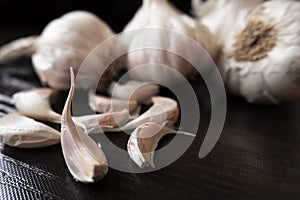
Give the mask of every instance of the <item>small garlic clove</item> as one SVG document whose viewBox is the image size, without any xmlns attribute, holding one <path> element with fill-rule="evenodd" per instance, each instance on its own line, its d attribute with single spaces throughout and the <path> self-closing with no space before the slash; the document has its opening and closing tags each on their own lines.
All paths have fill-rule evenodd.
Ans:
<svg viewBox="0 0 300 200">
<path fill-rule="evenodd" d="M 167 126 L 163 125 L 159 125 L 155 123 L 151 122 L 150 122 L 143 124 L 136 128 L 131 135 L 128 142 L 127 146 L 128 152 L 131 158 L 140 168 L 149 167 L 155 168 L 153 161 L 154 152 L 161 138 L 168 134 L 174 134 L 178 133 L 181 134 L 195 137 L 195 135 L 188 133 L 177 131 L 167 127 Z"/>
<path fill-rule="evenodd" d="M 87 135 L 79 128 L 75 124 L 72 119 L 71 114 L 71 102 L 73 97 L 74 91 L 74 72 L 71 67 L 71 85 L 69 93 L 63 112 L 62 116 L 61 135 L 61 143 L 64 157 L 69 170 L 75 179 L 81 182 L 86 183 L 90 183 L 98 181 L 103 178 L 106 174 L 108 170 L 108 166 L 107 161 L 105 155 L 99 146 Z"/>
<path fill-rule="evenodd" d="M 60 133 L 54 129 L 41 123 L 27 117 L 21 115 L 17 113 L 13 113 L 15 114 L 10 114 L 0 118 L 0 142 L 4 142 L 3 143 L 13 147 L 26 148 L 33 148 L 44 147 L 59 143 L 60 141 Z"/>
<path fill-rule="evenodd" d="M 127 109 L 131 112 L 133 112 L 137 110 L 138 109 L 138 105 L 137 101 L 133 100 L 128 101 L 124 100 L 116 99 L 112 99 L 104 96 L 93 94 L 91 91 L 89 94 L 89 104 L 92 110 L 100 113 L 104 113 L 121 111 L 125 109 Z"/>
<path fill-rule="evenodd" d="M 159 91 L 159 86 L 155 84 L 151 83 L 142 82 L 134 81 L 130 81 L 126 83 L 121 85 L 121 84 L 114 82 L 111 85 L 108 90 L 108 93 L 115 98 L 127 100 L 131 100 L 130 101 L 134 100 L 140 103 L 144 104 L 149 102 L 152 96 L 158 95 Z"/>
<path fill-rule="evenodd" d="M 86 131 L 84 132 L 88 134 L 93 132 L 94 131 L 104 131 L 108 129 L 110 130 L 111 129 L 116 128 L 120 126 L 122 126 L 128 122 L 130 118 L 128 110 L 123 110 L 123 111 L 107 113 L 95 115 L 91 115 L 78 117 L 72 117 L 74 121 L 77 126 L 80 126 Z M 101 130 L 96 129 L 100 126 Z"/>
<path fill-rule="evenodd" d="M 36 50 L 36 46 L 39 39 L 39 36 L 28 36 L 30 37 L 21 38 L 10 43 L 0 48 L 0 63 L 6 63 L 13 60 L 18 58 L 22 56 L 31 56 Z"/>
<path fill-rule="evenodd" d="M 15 105 L 18 110 L 21 114 L 34 119 L 38 120 L 47 121 L 55 123 L 60 123 L 61 119 L 61 115 L 52 110 L 50 103 L 50 99 L 55 92 L 56 91 L 48 88 L 42 88 L 40 89 L 34 89 L 29 91 L 21 92 L 17 93 L 13 95 L 13 100 L 15 101 Z"/>
<path fill-rule="evenodd" d="M 177 120 L 179 115 L 179 109 L 178 105 L 176 101 L 170 98 L 157 96 L 156 97 L 152 97 L 152 99 L 153 105 L 144 113 L 138 117 L 133 120 L 129 122 L 124 126 L 119 128 L 107 129 L 106 130 L 107 132 L 111 132 L 124 131 L 134 129 L 139 126 L 145 123 L 152 122 L 154 122 L 158 124 L 162 124 L 166 121 L 168 121 L 174 124 Z"/>
</svg>

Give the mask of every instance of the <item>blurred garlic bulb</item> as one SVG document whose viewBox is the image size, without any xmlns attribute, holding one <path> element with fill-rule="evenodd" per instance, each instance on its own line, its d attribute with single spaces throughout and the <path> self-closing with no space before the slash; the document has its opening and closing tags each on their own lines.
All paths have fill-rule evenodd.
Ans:
<svg viewBox="0 0 300 200">
<path fill-rule="evenodd" d="M 174 52 L 178 52 L 179 49 L 187 52 L 188 55 L 193 55 L 189 46 L 184 39 L 175 34 L 170 34 L 170 31 L 188 36 L 201 45 L 208 53 L 212 57 L 214 57 L 216 53 L 216 47 L 212 36 L 207 29 L 207 28 L 195 20 L 179 11 L 166 0 L 143 0 L 143 4 L 130 23 L 125 27 L 124 31 L 130 31 L 149 28 L 159 30 L 159 32 L 145 32 L 142 34 L 136 34 L 129 39 L 128 49 L 137 44 L 141 44 L 137 46 L 143 46 L 143 44 L 155 43 L 159 43 L 161 50 L 153 49 L 142 49 L 128 53 L 127 58 L 127 65 L 129 70 L 143 65 L 143 70 L 133 70 L 129 72 L 132 78 L 136 80 L 168 83 L 172 83 L 177 77 L 169 70 L 165 70 L 156 65 L 159 64 L 164 65 L 174 69 L 184 76 L 190 75 L 194 70 L 193 66 L 181 57 L 172 53 L 163 50 L 168 50 Z M 198 60 L 207 60 L 207 54 L 203 52 L 203 55 L 196 55 Z M 167 34 L 162 34 L 164 29 L 169 31 L 164 32 Z"/>
<path fill-rule="evenodd" d="M 87 135 L 79 128 L 75 124 L 72 119 L 71 114 L 71 102 L 73 97 L 74 91 L 74 73 L 71 68 L 71 87 L 69 93 L 63 112 L 62 116 L 61 135 L 61 143 L 64 157 L 69 170 L 76 180 L 85 183 L 89 183 L 98 181 L 103 178 L 106 174 L 108 170 L 108 166 L 107 161 L 105 155 L 99 146 Z"/>
<path fill-rule="evenodd" d="M 199 19 L 201 23 L 205 25 L 214 36 L 216 40 L 219 47 L 221 47 L 226 43 L 227 43 L 231 35 L 234 34 L 234 27 L 240 24 L 240 23 L 244 23 L 244 18 L 247 13 L 250 9 L 263 2 L 263 0 L 205 0 L 207 1 L 199 0 L 192 0 L 192 6 L 193 12 Z"/>
<path fill-rule="evenodd" d="M 91 51 L 100 43 L 115 34 L 113 32 L 107 24 L 91 13 L 83 11 L 74 11 L 64 15 L 61 17 L 50 22 L 45 28 L 39 38 L 30 37 L 18 40 L 1 48 L 0 51 L 0 62 L 10 60 L 26 54 L 33 54 L 32 57 L 33 66 L 41 81 L 56 89 L 68 89 L 70 85 L 69 67 L 72 66 L 77 73 L 81 64 Z M 83 79 L 77 87 L 87 88 L 92 84 L 89 79 L 99 77 L 92 77 L 91 75 L 93 70 L 102 70 L 107 66 L 102 66 L 103 60 L 107 58 L 94 56 L 90 62 L 94 65 L 90 67 L 91 71 L 87 72 L 89 74 L 82 74 Z M 116 74 L 116 69 L 112 64 L 105 72 L 100 81 L 100 88 L 105 90 L 109 85 L 109 83 Z M 107 55 L 110 56 L 114 51 L 112 50 L 118 46 L 113 44 L 111 49 L 107 49 Z"/>
<path fill-rule="evenodd" d="M 54 129 L 41 123 L 29 118 L 16 113 L 14 114 L 10 114 L 0 118 L 0 141 L 7 145 L 14 147 L 25 148 L 33 148 L 44 147 L 59 143 L 60 141 L 60 133 Z"/>
<path fill-rule="evenodd" d="M 250 102 L 268 104 L 276 104 L 285 101 L 300 99 L 300 6 L 300 2 L 291 0 L 273 0 L 261 4 L 250 10 L 243 20 L 242 24 L 234 29 L 234 34 L 224 47 L 219 64 L 224 80 L 229 90 L 234 94 L 243 96 Z"/>
</svg>

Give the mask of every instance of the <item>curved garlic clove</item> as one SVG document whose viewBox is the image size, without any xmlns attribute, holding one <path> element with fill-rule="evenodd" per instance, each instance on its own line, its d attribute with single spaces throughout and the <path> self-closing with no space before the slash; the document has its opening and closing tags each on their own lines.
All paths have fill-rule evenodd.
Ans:
<svg viewBox="0 0 300 200">
<path fill-rule="evenodd" d="M 130 119 L 128 110 L 124 110 L 122 111 L 115 112 L 100 114 L 96 115 L 92 115 L 77 117 L 72 117 L 72 118 L 77 126 L 79 126 L 83 128 L 87 134 L 91 133 L 94 131 L 98 131 L 98 130 L 99 125 L 102 130 L 99 130 L 99 131 L 103 131 L 115 128 L 117 128 L 126 124 L 129 120 Z"/>
<path fill-rule="evenodd" d="M 203 47 L 211 57 L 215 57 L 217 50 L 214 39 L 206 27 L 205 27 L 197 21 L 179 11 L 166 0 L 143 0 L 143 4 L 130 23 L 125 27 L 124 31 L 131 31 L 141 29 L 150 28 L 160 30 L 157 34 L 154 32 L 139 34 L 138 33 L 130 38 L 128 48 L 135 47 L 136 45 L 141 46 L 151 43 L 159 44 L 162 50 L 152 49 L 143 49 L 127 53 L 127 65 L 129 70 L 139 66 L 143 66 L 144 71 L 136 70 L 131 70 L 129 73 L 133 79 L 143 81 L 164 83 L 168 84 L 173 83 L 174 79 L 178 78 L 177 74 L 170 70 L 163 69 L 157 66 L 157 64 L 168 66 L 176 70 L 181 74 L 185 76 L 188 76 L 195 71 L 193 66 L 181 57 L 169 52 L 179 52 L 179 50 L 187 52 L 187 55 L 196 56 L 198 60 L 203 60 L 203 65 L 205 64 L 208 58 L 206 51 L 200 55 L 196 55 L 191 49 L 184 39 L 175 34 L 170 34 L 166 31 L 167 34 L 161 34 L 164 29 L 185 35 L 191 38 Z M 128 43 L 128 37 L 124 43 Z"/>
<path fill-rule="evenodd" d="M 206 1 L 200 0 L 192 0 L 192 4 L 193 12 L 199 19 L 202 24 L 206 26 L 213 35 L 217 42 L 218 46 L 222 48 L 223 45 L 228 42 L 228 41 L 234 32 L 233 28 L 243 23 L 244 18 L 248 11 L 259 4 L 263 2 L 263 0 L 250 0 L 246 1 L 234 0 L 210 0 Z"/>
<path fill-rule="evenodd" d="M 152 99 L 153 105 L 144 113 L 135 119 L 129 122 L 124 126 L 118 129 L 107 129 L 106 131 L 110 132 L 123 131 L 134 129 L 139 126 L 145 123 L 151 122 L 155 122 L 157 124 L 162 124 L 166 121 L 168 121 L 174 124 L 177 120 L 179 115 L 179 110 L 177 102 L 175 100 L 165 97 L 155 96 L 157 97 L 152 97 Z"/>
<path fill-rule="evenodd" d="M 287 1 L 275 0 L 262 3 L 249 11 L 242 24 L 234 29 L 235 34 L 224 47 L 224 51 L 219 62 L 221 72 L 228 89 L 234 94 L 244 96 L 250 103 L 275 104 L 279 104 L 280 102 L 300 99 L 300 38 L 298 33 L 300 32 L 300 3 L 297 1 Z"/>
<path fill-rule="evenodd" d="M 0 63 L 5 63 L 13 60 L 18 58 L 22 56 L 31 56 L 36 50 L 36 46 L 38 42 L 39 38 L 39 36 L 28 36 L 30 37 L 21 38 L 14 41 L 0 48 Z"/>
<path fill-rule="evenodd" d="M 178 133 L 181 134 L 195 137 L 195 135 L 187 133 L 174 130 L 163 125 L 159 125 L 155 123 L 151 122 L 150 122 L 143 124 L 136 128 L 131 135 L 128 142 L 127 147 L 128 152 L 131 158 L 140 168 L 149 167 L 149 166 L 154 168 L 155 166 L 153 162 L 153 160 L 154 152 L 161 138 L 168 134 L 174 134 Z"/>
<path fill-rule="evenodd" d="M 13 147 L 26 148 L 33 148 L 44 147 L 59 143 L 60 141 L 60 133 L 54 129 L 41 123 L 29 118 L 16 113 L 14 114 L 10 114 L 0 118 L 0 142 L 4 142 L 3 143 Z"/>
<path fill-rule="evenodd" d="M 71 67 L 71 85 L 69 93 L 63 112 L 62 116 L 61 135 L 61 143 L 64 157 L 69 170 L 75 179 L 79 181 L 84 183 L 88 183 L 95 182 L 103 178 L 106 174 L 108 170 L 108 166 L 107 161 L 105 155 L 99 146 L 87 135 L 79 128 L 75 124 L 72 119 L 71 114 L 71 102 L 73 97 L 74 91 L 74 72 Z"/>
<path fill-rule="evenodd" d="M 138 105 L 137 101 L 133 100 L 129 100 L 129 101 L 118 99 L 114 99 L 99 95 L 93 94 L 91 91 L 89 94 L 89 105 L 93 111 L 96 111 L 100 113 L 104 113 L 121 111 L 128 108 L 129 112 L 133 112 L 137 110 L 139 105 Z"/>
<path fill-rule="evenodd" d="M 61 119 L 61 115 L 52 110 L 50 103 L 50 99 L 54 94 L 55 92 L 56 91 L 48 88 L 42 88 L 40 89 L 34 89 L 29 91 L 21 92 L 17 93 L 13 95 L 13 99 L 16 107 L 21 114 L 34 119 L 38 120 L 47 121 L 55 123 L 60 123 Z"/>
<path fill-rule="evenodd" d="M 159 86 L 155 84 L 135 81 L 129 81 L 122 85 L 118 83 L 114 82 L 111 85 L 108 90 L 108 93 L 115 98 L 133 101 L 137 101 L 137 102 L 145 104 L 149 102 L 151 98 L 159 93 Z"/>
</svg>

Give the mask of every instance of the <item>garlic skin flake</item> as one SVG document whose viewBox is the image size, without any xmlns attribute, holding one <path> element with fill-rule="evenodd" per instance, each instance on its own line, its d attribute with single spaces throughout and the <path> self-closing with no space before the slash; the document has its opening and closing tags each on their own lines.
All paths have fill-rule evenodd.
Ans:
<svg viewBox="0 0 300 200">
<path fill-rule="evenodd" d="M 20 92 L 13 95 L 13 100 L 15 103 L 15 105 L 18 110 L 21 114 L 34 119 L 38 120 L 47 121 L 55 123 L 60 123 L 61 121 L 61 115 L 52 110 L 50 103 L 50 98 L 54 95 L 56 91 L 52 89 L 48 88 L 42 88 L 38 89 L 34 89 L 29 91 Z"/>
<path fill-rule="evenodd" d="M 86 183 L 90 183 L 98 181 L 103 178 L 106 174 L 108 170 L 108 166 L 107 161 L 105 155 L 99 146 L 87 135 L 79 128 L 75 124 L 72 119 L 71 114 L 71 103 L 73 96 L 75 87 L 74 82 L 74 72 L 71 67 L 71 85 L 69 93 L 63 112 L 62 116 L 61 133 L 61 142 L 63 153 L 68 169 L 75 179 L 81 182 Z"/>
<path fill-rule="evenodd" d="M 205 0 L 207 1 L 199 0 L 192 0 L 192 5 L 193 13 L 198 17 L 200 22 L 207 27 L 217 41 L 219 48 L 222 48 L 225 43 L 227 43 L 230 38 L 234 32 L 234 28 L 244 22 L 244 18 L 250 9 L 254 7 L 263 2 L 263 0 Z"/>
<path fill-rule="evenodd" d="M 155 168 L 155 166 L 153 162 L 154 152 L 157 147 L 159 140 L 163 137 L 168 134 L 175 134 L 177 133 L 189 136 L 195 137 L 195 135 L 184 132 L 177 131 L 165 126 L 166 125 L 159 125 L 153 122 L 149 122 L 144 124 L 143 124 L 136 128 L 131 135 L 128 142 L 127 146 L 128 152 L 131 158 L 140 168 L 149 167 Z"/>
<path fill-rule="evenodd" d="M 27 117 L 21 115 L 17 113 L 13 113 L 15 114 L 10 114 L 0 118 L 0 141 L 7 145 L 14 147 L 23 148 L 35 148 L 44 147 L 60 143 L 60 133 L 54 129 L 41 123 Z"/>
<path fill-rule="evenodd" d="M 171 83 L 179 77 L 171 71 L 162 69 L 156 65 L 159 64 L 168 66 L 176 70 L 182 75 L 187 76 L 194 72 L 194 67 L 181 57 L 169 52 L 163 50 L 168 50 L 174 52 L 178 52 L 178 49 L 183 50 L 188 52 L 187 55 L 194 55 L 189 46 L 184 40 L 180 38 L 175 34 L 164 34 L 149 32 L 150 33 L 137 34 L 130 38 L 128 49 L 131 49 L 131 46 L 144 46 L 150 43 L 157 43 L 161 46 L 161 50 L 153 49 L 145 49 L 129 52 L 126 59 L 128 70 L 144 65 L 144 70 L 131 70 L 129 73 L 133 79 L 142 81 L 166 83 Z M 156 29 L 161 31 L 165 30 L 176 32 L 192 38 L 204 48 L 211 57 L 215 57 L 217 49 L 212 36 L 209 32 L 207 28 L 192 18 L 182 13 L 173 6 L 166 0 L 143 0 L 143 4 L 129 24 L 124 29 L 125 32 L 136 30 L 149 28 Z M 207 54 L 206 52 L 201 55 L 196 55 L 199 60 L 207 60 Z M 128 43 L 128 41 L 123 42 Z"/>
<path fill-rule="evenodd" d="M 300 2 L 290 0 L 288 1 L 276 0 L 261 3 L 249 12 L 244 19 L 244 23 L 234 30 L 235 34 L 224 47 L 224 51 L 220 59 L 219 66 L 223 77 L 228 89 L 234 94 L 244 96 L 250 103 L 273 104 L 278 104 L 285 101 L 295 100 L 300 99 L 300 14 Z"/>
</svg>

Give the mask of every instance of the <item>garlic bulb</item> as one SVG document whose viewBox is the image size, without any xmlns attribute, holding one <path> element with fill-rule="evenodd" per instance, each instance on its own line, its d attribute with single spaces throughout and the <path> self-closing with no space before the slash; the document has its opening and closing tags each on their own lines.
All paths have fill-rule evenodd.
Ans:
<svg viewBox="0 0 300 200">
<path fill-rule="evenodd" d="M 243 96 L 250 102 L 268 104 L 276 104 L 285 101 L 300 99 L 300 11 L 300 2 L 291 0 L 286 1 L 280 0 L 274 0 L 260 4 L 248 12 L 242 24 L 234 29 L 235 35 L 224 45 L 224 49 L 219 64 L 224 80 L 229 90 L 234 94 Z"/>
<path fill-rule="evenodd" d="M 160 139 L 164 136 L 168 134 L 174 134 L 178 133 L 181 134 L 195 137 L 195 135 L 184 132 L 177 131 L 165 126 L 166 125 L 159 125 L 153 122 L 149 122 L 144 124 L 143 124 L 136 128 L 131 135 L 128 142 L 127 146 L 128 152 L 132 160 L 141 168 L 148 167 L 150 166 L 154 168 L 155 166 L 153 162 L 153 160 L 154 152 L 157 146 Z"/>
<path fill-rule="evenodd" d="M 19 40 L 1 48 L 0 52 L 3 52 L 3 58 L 0 53 L 0 62 L 26 54 L 23 49 L 30 49 L 29 53 L 33 53 L 32 58 L 33 66 L 41 81 L 56 89 L 68 89 L 70 85 L 69 67 L 72 66 L 77 73 L 81 64 L 91 51 L 100 43 L 115 34 L 113 32 L 107 24 L 91 13 L 83 11 L 74 11 L 64 15 L 61 17 L 52 21 L 47 25 L 38 39 L 34 38 L 33 39 L 27 38 Z M 106 56 L 98 57 L 94 56 L 89 63 L 93 63 L 89 72 L 81 72 L 86 74 L 81 74 L 82 80 L 78 80 L 78 87 L 87 88 L 93 84 L 90 78 L 99 78 L 97 77 L 90 76 L 94 71 L 105 70 L 103 65 Z M 104 73 L 99 84 L 100 89 L 106 90 L 114 76 L 117 74 L 116 69 L 114 65 L 110 65 Z M 118 45 L 113 44 L 107 51 L 106 55 L 111 56 Z M 14 56 L 8 56 L 12 54 Z"/>
<path fill-rule="evenodd" d="M 263 2 L 263 0 L 209 0 L 205 1 L 201 0 L 192 0 L 192 4 L 193 12 L 199 19 L 202 24 L 206 26 L 213 35 L 216 40 L 219 47 L 221 47 L 228 42 L 229 38 L 234 34 L 234 27 L 242 23 L 243 23 L 244 18 L 247 13 L 250 9 Z"/>
<path fill-rule="evenodd" d="M 64 157 L 69 170 L 76 180 L 85 183 L 89 183 L 97 181 L 103 178 L 106 174 L 108 170 L 108 166 L 107 161 L 105 155 L 99 146 L 87 135 L 79 128 L 75 124 L 72 119 L 71 114 L 71 102 L 73 97 L 75 86 L 74 79 L 74 72 L 71 67 L 71 85 L 69 93 L 63 112 L 61 122 L 61 143 Z"/>
<path fill-rule="evenodd" d="M 213 38 L 207 29 L 207 28 L 195 20 L 179 11 L 166 0 L 143 0 L 143 4 L 130 23 L 125 27 L 124 31 L 131 31 L 140 29 L 151 28 L 160 30 L 160 32 L 152 32 L 140 34 L 136 34 L 130 39 L 128 49 L 137 44 L 141 44 L 137 46 L 143 46 L 143 44 L 156 43 L 160 43 L 161 50 L 153 49 L 142 49 L 135 51 L 129 52 L 127 56 L 127 65 L 129 70 L 141 65 L 145 65 L 142 70 L 135 70 L 129 71 L 132 78 L 136 80 L 165 83 L 172 83 L 177 77 L 172 71 L 163 69 L 157 66 L 157 64 L 168 66 L 176 70 L 182 75 L 187 76 L 191 74 L 194 70 L 193 66 L 184 59 L 179 56 L 169 52 L 163 51 L 166 50 L 174 52 L 178 52 L 178 49 L 186 51 L 188 55 L 194 55 L 189 46 L 183 39 L 174 34 L 168 34 L 171 32 L 166 32 L 166 34 L 161 34 L 164 29 L 188 36 L 201 45 L 208 52 L 210 56 L 214 57 L 216 53 L 216 47 Z M 198 60 L 207 60 L 207 54 L 203 52 L 203 55 L 197 55 Z"/>
<path fill-rule="evenodd" d="M 42 88 L 40 89 L 35 89 L 28 91 L 20 92 L 13 95 L 13 99 L 16 107 L 20 113 L 28 117 L 38 120 L 47 121 L 55 123 L 60 123 L 61 119 L 61 115 L 52 110 L 50 103 L 50 98 L 54 95 L 55 91 L 55 90 L 50 89 L 46 88 Z"/>
<path fill-rule="evenodd" d="M 54 129 L 39 122 L 16 113 L 14 114 L 10 114 L 0 118 L 0 142 L 4 142 L 3 143 L 13 147 L 26 148 L 33 148 L 44 147 L 59 143 L 60 141 L 60 133 Z"/>
</svg>

